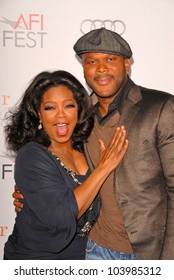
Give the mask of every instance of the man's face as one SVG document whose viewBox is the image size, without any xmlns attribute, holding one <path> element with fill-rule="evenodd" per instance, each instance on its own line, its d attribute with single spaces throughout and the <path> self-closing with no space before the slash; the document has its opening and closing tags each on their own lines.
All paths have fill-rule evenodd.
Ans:
<svg viewBox="0 0 174 280">
<path fill-rule="evenodd" d="M 112 101 L 123 86 L 127 79 L 127 74 L 129 70 L 130 64 L 130 59 L 126 58 L 121 55 L 110 54 L 102 53 L 86 53 L 82 55 L 82 59 L 84 74 L 87 83 L 90 87 L 95 93 L 100 101 L 102 102 L 102 99 L 112 99 L 109 101 Z"/>
</svg>

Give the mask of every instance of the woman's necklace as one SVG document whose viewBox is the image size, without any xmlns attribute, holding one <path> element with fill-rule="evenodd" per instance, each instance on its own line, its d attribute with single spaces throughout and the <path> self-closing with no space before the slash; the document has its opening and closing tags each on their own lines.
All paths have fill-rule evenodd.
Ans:
<svg viewBox="0 0 174 280">
<path fill-rule="evenodd" d="M 81 185 L 81 182 L 77 181 L 79 180 L 74 176 L 76 175 L 75 172 L 70 169 L 64 165 L 64 163 L 60 160 L 61 159 L 57 156 L 52 152 L 51 152 L 52 154 L 57 160 L 60 164 L 66 171 L 71 177 L 73 180 L 77 185 Z M 83 237 L 87 235 L 90 231 L 93 225 L 93 223 L 91 223 L 91 222 L 87 220 L 84 225 L 81 229 L 80 232 L 77 233 L 78 236 Z M 92 203 L 89 208 L 88 210 L 89 214 L 93 209 L 93 203 Z"/>
<path fill-rule="evenodd" d="M 79 181 L 76 177 L 76 175 L 74 171 L 64 165 L 64 163 L 60 160 L 61 159 L 57 156 L 52 152 L 52 154 L 57 160 L 60 164 L 72 178 L 75 183 L 79 185 L 82 183 L 80 182 Z"/>
</svg>

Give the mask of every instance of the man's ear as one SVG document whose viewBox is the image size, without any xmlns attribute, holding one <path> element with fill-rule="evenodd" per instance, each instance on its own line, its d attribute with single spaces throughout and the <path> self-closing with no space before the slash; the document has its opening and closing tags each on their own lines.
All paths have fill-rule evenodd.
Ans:
<svg viewBox="0 0 174 280">
<path fill-rule="evenodd" d="M 125 58 L 124 61 L 125 68 L 127 73 L 129 72 L 131 63 L 129 58 Z"/>
</svg>

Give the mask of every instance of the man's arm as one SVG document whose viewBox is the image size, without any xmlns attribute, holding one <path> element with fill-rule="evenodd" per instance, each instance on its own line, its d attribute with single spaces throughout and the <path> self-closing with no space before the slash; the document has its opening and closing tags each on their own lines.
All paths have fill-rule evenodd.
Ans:
<svg viewBox="0 0 174 280">
<path fill-rule="evenodd" d="M 172 97 L 165 104 L 162 109 L 160 118 L 158 126 L 158 149 L 162 167 L 164 175 L 166 179 L 166 189 L 168 194 L 167 207 L 166 228 L 164 242 L 162 251 L 161 258 L 165 260 L 174 259 L 174 245 L 173 247 L 174 241 L 174 152 L 173 154 L 174 148 L 174 124 L 173 120 L 174 108 L 174 98 Z"/>
<path fill-rule="evenodd" d="M 20 212 L 21 211 L 23 207 L 23 203 L 20 202 L 19 199 L 24 199 L 23 195 L 21 194 L 19 189 L 18 186 L 15 185 L 14 187 L 14 191 L 12 195 L 13 199 L 14 197 L 14 201 L 13 203 L 15 207 L 15 211 L 18 212 Z"/>
</svg>

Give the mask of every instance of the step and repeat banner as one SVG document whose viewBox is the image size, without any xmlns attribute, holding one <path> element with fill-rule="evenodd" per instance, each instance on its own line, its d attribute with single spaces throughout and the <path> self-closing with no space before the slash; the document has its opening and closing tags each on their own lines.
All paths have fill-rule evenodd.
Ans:
<svg viewBox="0 0 174 280">
<path fill-rule="evenodd" d="M 5 0 L 0 0 L 0 125 L 0 219 L 0 259 L 3 259 L 3 248 L 6 241 L 13 228 L 15 214 L 12 195 L 14 188 L 14 165 L 15 159 L 6 148 L 3 130 L 5 113 L 16 103 L 23 93 L 31 79 L 37 74 L 44 70 L 52 71 L 62 69 L 72 72 L 79 79 L 90 93 L 90 91 L 84 81 L 82 67 L 73 50 L 73 46 L 77 39 L 85 33 L 95 28 L 104 27 L 114 30 L 123 36 L 129 43 L 133 51 L 132 65 L 130 73 L 131 77 L 136 83 L 144 86 L 169 92 L 174 94 L 174 81 L 173 74 L 174 52 L 174 0 L 108 0 L 106 1 L 98 0 Z"/>
</svg>

